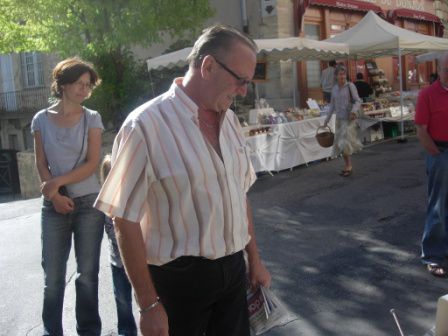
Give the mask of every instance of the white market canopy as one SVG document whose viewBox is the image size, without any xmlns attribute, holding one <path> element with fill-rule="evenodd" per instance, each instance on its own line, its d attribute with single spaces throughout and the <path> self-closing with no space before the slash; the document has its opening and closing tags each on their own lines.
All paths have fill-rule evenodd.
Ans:
<svg viewBox="0 0 448 336">
<path fill-rule="evenodd" d="M 328 60 L 340 58 L 346 58 L 348 54 L 348 46 L 343 43 L 334 43 L 322 41 L 318 41 L 299 37 L 287 37 L 289 38 L 266 39 L 257 39 L 255 41 L 259 49 L 258 56 L 259 60 L 272 61 L 289 60 L 298 61 L 310 59 L 313 60 Z M 148 70 L 157 69 L 179 67 L 187 65 L 186 59 L 191 50 L 191 46 L 180 50 L 149 59 L 147 61 Z"/>
<path fill-rule="evenodd" d="M 369 11 L 360 22 L 351 28 L 325 41 L 330 42 L 347 43 L 349 47 L 350 58 L 374 58 L 386 56 L 396 56 L 408 54 L 418 54 L 430 51 L 435 51 L 448 50 L 448 39 L 440 38 L 417 33 L 396 26 L 386 21 L 377 15 L 373 11 Z"/>
<path fill-rule="evenodd" d="M 423 63 L 433 61 L 438 59 L 438 57 L 443 53 L 441 52 L 430 52 L 428 53 L 427 53 L 416 56 L 416 62 L 419 63 Z"/>
</svg>

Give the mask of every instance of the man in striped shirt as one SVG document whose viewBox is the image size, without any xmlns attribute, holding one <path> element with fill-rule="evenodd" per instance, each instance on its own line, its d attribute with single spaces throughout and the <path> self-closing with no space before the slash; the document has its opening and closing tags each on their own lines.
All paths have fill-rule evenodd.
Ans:
<svg viewBox="0 0 448 336">
<path fill-rule="evenodd" d="M 140 323 L 142 335 L 169 335 L 196 335 L 249 336 L 249 329 L 246 296 L 246 273 L 242 250 L 247 251 L 250 286 L 270 286 L 271 277 L 261 261 L 256 244 L 251 212 L 246 193 L 256 179 L 237 117 L 229 108 L 235 96 L 245 96 L 255 70 L 257 48 L 254 41 L 230 26 L 216 25 L 205 30 L 196 42 L 188 58 L 189 68 L 184 78 L 176 78 L 169 91 L 139 107 L 128 116 L 115 140 L 112 155 L 113 166 L 94 206 L 114 218 L 118 241 L 125 267 L 135 291 L 141 314 Z"/>
</svg>

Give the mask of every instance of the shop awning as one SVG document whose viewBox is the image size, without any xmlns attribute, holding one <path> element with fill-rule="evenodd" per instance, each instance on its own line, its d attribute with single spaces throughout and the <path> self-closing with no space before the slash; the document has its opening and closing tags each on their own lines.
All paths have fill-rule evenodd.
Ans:
<svg viewBox="0 0 448 336">
<path fill-rule="evenodd" d="M 355 0 L 295 0 L 295 6 L 294 10 L 295 14 L 295 22 L 300 31 L 302 27 L 303 18 L 308 7 L 312 5 L 313 6 L 329 7 L 341 9 L 350 11 L 354 11 L 365 12 L 372 11 L 384 18 L 385 15 L 380 6 L 367 2 Z"/>
<path fill-rule="evenodd" d="M 388 20 L 393 24 L 396 19 L 401 18 L 415 20 L 420 21 L 433 22 L 436 26 L 435 35 L 441 37 L 443 36 L 443 31 L 444 27 L 439 17 L 433 14 L 425 12 L 413 10 L 405 8 L 397 8 L 399 9 L 389 10 L 387 16 Z"/>
<path fill-rule="evenodd" d="M 425 12 L 418 11 L 405 8 L 398 8 L 400 9 L 390 10 L 388 12 L 388 18 L 394 19 L 397 18 L 406 18 L 423 21 L 428 21 L 437 23 L 441 23 L 441 22 L 440 18 L 435 15 Z"/>
<path fill-rule="evenodd" d="M 309 5 L 321 6 L 338 8 L 346 10 L 356 11 L 367 12 L 371 10 L 377 13 L 382 13 L 382 8 L 374 4 L 368 2 L 353 0 L 309 0 Z"/>
</svg>

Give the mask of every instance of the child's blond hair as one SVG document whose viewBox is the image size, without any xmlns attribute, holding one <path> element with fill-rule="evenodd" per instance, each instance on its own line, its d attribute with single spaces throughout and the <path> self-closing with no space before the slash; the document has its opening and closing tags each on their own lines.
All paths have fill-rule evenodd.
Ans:
<svg viewBox="0 0 448 336">
<path fill-rule="evenodd" d="M 103 159 L 101 163 L 100 170 L 100 181 L 102 185 L 105 181 L 111 169 L 111 156 L 110 154 L 106 154 Z"/>
</svg>

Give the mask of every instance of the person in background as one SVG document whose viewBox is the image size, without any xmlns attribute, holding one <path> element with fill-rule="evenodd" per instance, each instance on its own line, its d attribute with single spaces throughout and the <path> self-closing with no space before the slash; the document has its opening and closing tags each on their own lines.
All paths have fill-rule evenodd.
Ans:
<svg viewBox="0 0 448 336">
<path fill-rule="evenodd" d="M 126 274 L 120 255 L 112 219 L 106 215 L 104 225 L 106 234 L 108 235 L 112 277 L 115 301 L 116 302 L 118 326 L 118 336 L 137 336 L 137 329 L 132 309 L 132 287 Z M 103 159 L 100 170 L 100 180 L 103 185 L 111 169 L 111 157 L 108 153 Z"/>
<path fill-rule="evenodd" d="M 101 139 L 103 127 L 100 114 L 81 105 L 91 94 L 93 89 L 100 83 L 100 79 L 90 63 L 75 57 L 64 60 L 57 64 L 53 71 L 52 95 L 57 99 L 55 104 L 37 113 L 32 120 L 31 129 L 34 136 L 35 162 L 40 179 L 43 202 L 41 217 L 42 265 L 44 273 L 44 292 L 42 317 L 44 330 L 43 335 L 63 335 L 62 317 L 64 296 L 66 281 L 66 268 L 73 238 L 77 266 L 75 279 L 76 297 L 76 327 L 79 335 L 99 336 L 101 332 L 101 321 L 98 309 L 98 281 L 100 250 L 103 235 L 104 215 L 92 206 L 101 188 L 96 173 L 100 159 Z"/>
<path fill-rule="evenodd" d="M 361 73 L 357 73 L 356 77 L 357 79 L 354 84 L 356 87 L 359 97 L 365 102 L 367 98 L 368 98 L 373 94 L 373 90 L 371 86 L 363 79 L 363 74 Z"/>
<path fill-rule="evenodd" d="M 112 168 L 94 206 L 113 218 L 122 259 L 135 292 L 140 311 L 140 330 L 144 336 L 198 336 L 202 335 L 227 336 L 250 336 L 246 293 L 246 269 L 243 252 L 247 253 L 249 282 L 253 289 L 270 286 L 271 277 L 261 260 L 257 247 L 251 209 L 246 193 L 256 178 L 237 117 L 229 108 L 236 95 L 245 96 L 255 72 L 257 48 L 253 40 L 231 26 L 216 25 L 206 29 L 196 41 L 188 58 L 189 67 L 185 77 L 175 79 L 169 91 L 137 108 L 128 116 L 115 140 L 112 152 Z"/>
<path fill-rule="evenodd" d="M 325 102 L 328 103 L 331 101 L 331 95 L 334 84 L 335 78 L 334 70 L 335 71 L 336 62 L 335 60 L 331 60 L 328 67 L 322 71 L 321 78 L 321 84 L 323 92 Z"/>
<path fill-rule="evenodd" d="M 347 81 L 347 71 L 344 65 L 340 64 L 335 69 L 336 84 L 333 86 L 329 111 L 324 123 L 325 128 L 334 112 L 336 115 L 336 128 L 333 149 L 335 157 L 342 153 L 344 161 L 344 168 L 339 175 L 345 177 L 351 176 L 353 170 L 351 156 L 354 153 L 362 149 L 362 145 L 358 137 L 357 126 L 355 122 L 361 104 L 361 100 L 358 95 L 356 88 L 353 83 Z"/>
<path fill-rule="evenodd" d="M 422 250 L 421 258 L 427 269 L 432 275 L 440 277 L 447 277 L 448 239 L 448 107 L 448 52 L 444 52 L 438 60 L 438 67 L 439 79 L 429 86 L 421 90 L 417 100 L 415 122 L 417 129 L 417 135 L 422 146 L 426 152 L 426 170 L 428 178 L 428 185 L 427 189 L 428 195 L 425 225 L 421 245 Z"/>
<path fill-rule="evenodd" d="M 429 83 L 430 85 L 434 83 L 438 78 L 439 77 L 437 73 L 431 73 L 429 76 Z"/>
</svg>

